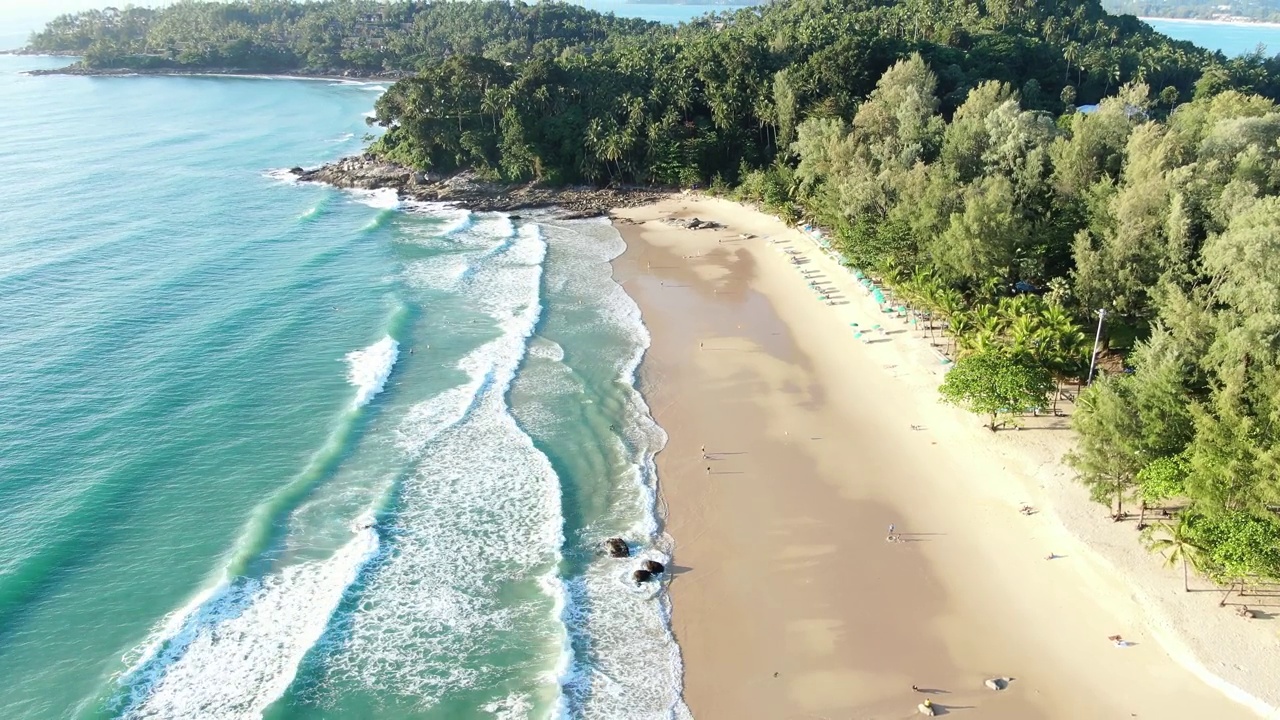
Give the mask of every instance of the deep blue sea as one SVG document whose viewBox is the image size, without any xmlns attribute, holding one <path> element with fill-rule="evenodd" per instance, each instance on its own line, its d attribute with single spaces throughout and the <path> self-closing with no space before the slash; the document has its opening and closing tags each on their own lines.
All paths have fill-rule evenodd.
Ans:
<svg viewBox="0 0 1280 720">
<path fill-rule="evenodd" d="M 612 279 L 609 262 L 624 246 L 606 221 L 557 222 L 398 202 L 386 193 L 353 193 L 289 182 L 279 169 L 321 163 L 359 150 L 378 85 L 222 77 L 24 77 L 19 70 L 56 65 L 57 59 L 0 57 L 0 187 L 0 509 L 0 718 L 681 718 L 679 654 L 667 625 L 666 595 L 625 581 L 634 562 L 602 558 L 595 550 L 608 535 L 623 534 L 647 557 L 667 557 L 654 517 L 653 455 L 665 441 L 632 381 L 648 340 L 636 307 Z"/>
</svg>

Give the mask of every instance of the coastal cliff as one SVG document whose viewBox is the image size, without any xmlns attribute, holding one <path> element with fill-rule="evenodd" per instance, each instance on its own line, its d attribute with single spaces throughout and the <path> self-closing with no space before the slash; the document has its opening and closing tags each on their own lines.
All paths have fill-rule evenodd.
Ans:
<svg viewBox="0 0 1280 720">
<path fill-rule="evenodd" d="M 631 207 L 649 204 L 671 194 L 672 190 L 625 186 L 598 187 L 586 186 L 549 187 L 535 183 L 510 184 L 487 181 L 470 171 L 447 175 L 420 172 L 367 153 L 349 157 L 311 169 L 296 167 L 289 171 L 300 182 L 320 183 L 336 187 L 372 190 L 393 189 L 402 200 L 457 203 L 471 210 L 505 212 L 533 209 L 556 208 L 563 219 L 605 216 L 611 208 Z"/>
</svg>

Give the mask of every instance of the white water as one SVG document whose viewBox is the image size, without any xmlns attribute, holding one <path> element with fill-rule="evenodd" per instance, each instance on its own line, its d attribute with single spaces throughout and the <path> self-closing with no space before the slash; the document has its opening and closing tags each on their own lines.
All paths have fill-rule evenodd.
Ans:
<svg viewBox="0 0 1280 720">
<path fill-rule="evenodd" d="M 671 631 L 669 598 L 660 584 L 636 587 L 629 576 L 643 558 L 670 564 L 670 538 L 657 534 L 655 453 L 666 443 L 666 435 L 654 422 L 640 393 L 634 388 L 635 372 L 651 340 L 636 304 L 612 278 L 611 262 L 626 246 L 610 229 L 585 222 L 551 229 L 559 259 L 552 266 L 544 283 L 561 294 L 590 299 L 601 328 L 632 341 L 635 352 L 619 359 L 613 370 L 627 397 L 621 429 L 623 436 L 612 451 L 633 462 L 622 479 L 632 487 L 631 497 L 620 502 L 612 517 L 604 518 L 584 533 L 595 541 L 619 533 L 642 548 L 634 559 L 618 560 L 602 556 L 589 564 L 585 573 L 568 581 L 565 618 L 575 640 L 587 650 L 560 678 L 566 698 L 565 717 L 607 720 L 615 718 L 690 718 L 680 695 L 683 668 L 679 650 Z M 559 345 L 540 340 L 539 357 L 551 361 L 538 369 L 539 393 L 575 383 Z M 535 420 L 555 417 L 556 408 L 548 407 L 528 413 Z M 564 396 L 562 392 L 546 393 L 547 397 Z"/>
<path fill-rule="evenodd" d="M 384 210 L 393 210 L 399 208 L 401 204 L 397 193 L 394 189 L 385 188 L 374 190 L 351 189 L 347 191 L 356 201 L 374 208 Z"/>
<path fill-rule="evenodd" d="M 398 357 L 399 343 L 388 335 L 365 349 L 348 353 L 345 358 L 348 365 L 348 382 L 358 389 L 353 402 L 355 407 L 361 407 L 365 405 L 383 389 Z"/>
<path fill-rule="evenodd" d="M 469 381 L 412 408 L 398 431 L 398 446 L 418 463 L 415 473 L 403 483 L 390 533 L 395 537 L 394 550 L 371 571 L 360 603 L 349 622 L 344 646 L 332 652 L 327 667 L 331 679 L 342 684 L 356 682 L 371 690 L 409 698 L 427 708 L 450 692 L 484 682 L 506 669 L 487 665 L 484 657 L 505 637 L 516 643 L 528 637 L 530 628 L 555 627 L 561 637 L 549 637 L 546 642 L 562 646 L 563 627 L 546 621 L 564 604 L 564 592 L 553 572 L 563 540 L 558 479 L 547 460 L 513 420 L 505 397 L 541 312 L 540 286 L 546 247 L 535 226 L 529 224 L 509 238 L 510 219 L 493 218 L 491 232 L 477 233 L 467 254 L 465 278 L 426 267 L 451 260 L 436 257 L 406 269 L 413 282 L 433 284 L 452 275 L 452 283 L 462 282 L 472 306 L 493 318 L 503 335 L 467 354 L 459 364 Z M 513 717 L 528 700 L 517 697 L 492 709 L 499 717 Z M 554 695 L 558 686 L 550 676 L 539 694 Z"/>
<path fill-rule="evenodd" d="M 126 718 L 207 718 L 211 720 L 260 717 L 262 712 L 286 691 L 306 653 L 321 637 L 345 593 L 378 548 L 379 540 L 372 528 L 365 528 L 330 558 L 286 567 L 259 580 L 242 580 L 205 598 L 178 623 L 164 628 L 168 635 L 149 644 L 157 649 L 126 675 Z"/>
</svg>

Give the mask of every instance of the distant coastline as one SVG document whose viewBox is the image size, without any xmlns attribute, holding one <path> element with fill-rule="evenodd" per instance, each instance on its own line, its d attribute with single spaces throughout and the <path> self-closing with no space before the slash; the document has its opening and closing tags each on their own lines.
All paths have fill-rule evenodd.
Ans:
<svg viewBox="0 0 1280 720">
<path fill-rule="evenodd" d="M 1144 22 L 1154 21 L 1187 24 L 1195 24 L 1252 27 L 1259 27 L 1280 28 L 1280 22 L 1261 21 L 1245 19 L 1209 19 L 1160 17 L 1138 16 Z"/>
<path fill-rule="evenodd" d="M 25 74 L 32 76 L 43 76 L 56 75 L 102 77 L 163 76 L 212 76 L 301 79 L 345 81 L 393 81 L 405 76 L 405 73 L 394 72 L 372 73 L 361 73 L 354 71 L 319 70 L 315 71 L 301 70 L 264 71 L 239 68 L 89 68 L 76 64 L 58 68 L 29 70 Z"/>
<path fill-rule="evenodd" d="M 661 5 L 723 7 L 750 7 L 765 4 L 766 0 L 624 0 L 624 4 L 633 5 Z"/>
</svg>

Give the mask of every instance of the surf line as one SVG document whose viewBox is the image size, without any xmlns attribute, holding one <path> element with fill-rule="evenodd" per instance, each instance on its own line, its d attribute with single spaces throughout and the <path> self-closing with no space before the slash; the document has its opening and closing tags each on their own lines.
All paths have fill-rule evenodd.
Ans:
<svg viewBox="0 0 1280 720">
<path fill-rule="evenodd" d="M 399 345 L 394 336 L 402 333 L 410 318 L 410 310 L 401 303 L 391 315 L 385 337 L 366 348 L 348 353 L 344 359 L 348 366 L 347 380 L 356 390 L 351 403 L 342 411 L 333 430 L 300 473 L 253 511 L 233 550 L 216 577 L 183 606 L 169 615 L 135 652 L 124 658 L 127 668 L 117 676 L 107 695 L 87 703 L 100 708 L 105 703 L 127 714 L 147 692 L 163 680 L 161 666 L 182 654 L 206 620 L 220 616 L 216 610 L 226 601 L 244 600 L 254 590 L 263 588 L 264 582 L 253 577 L 253 564 L 261 558 L 276 539 L 281 519 L 287 517 L 324 479 L 332 474 L 349 448 L 366 406 L 383 390 L 399 356 Z M 381 509 L 376 506 L 367 510 L 352 526 L 358 538 L 337 553 L 359 552 L 361 556 L 355 566 L 356 574 L 378 549 L 375 514 Z M 342 592 L 356 579 L 353 575 L 344 584 Z"/>
</svg>

